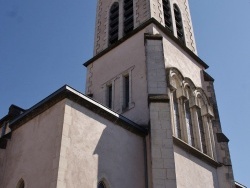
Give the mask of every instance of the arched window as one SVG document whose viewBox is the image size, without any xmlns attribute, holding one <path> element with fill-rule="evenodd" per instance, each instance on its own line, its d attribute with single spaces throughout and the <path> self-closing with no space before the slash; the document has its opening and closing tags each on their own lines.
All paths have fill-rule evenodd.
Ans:
<svg viewBox="0 0 250 188">
<path fill-rule="evenodd" d="M 189 98 L 191 98 L 191 91 L 189 87 L 187 87 L 187 92 L 186 90 L 187 94 L 186 93 L 187 97 L 187 98 L 184 102 L 185 119 L 186 124 L 187 134 L 188 144 L 192 146 L 195 146 L 194 129 L 192 121 L 191 109 L 190 108 L 189 102 Z"/>
<path fill-rule="evenodd" d="M 171 10 L 169 0 L 162 0 L 163 7 L 164 17 L 165 23 L 165 27 L 167 28 L 172 32 L 173 32 L 172 21 Z"/>
<path fill-rule="evenodd" d="M 109 44 L 112 44 L 118 40 L 119 26 L 119 6 L 118 2 L 117 2 L 113 3 L 113 4 L 110 9 L 109 20 Z"/>
<path fill-rule="evenodd" d="M 176 89 L 173 93 L 173 116 L 174 114 L 173 119 L 174 117 L 175 132 L 176 136 L 181 139 L 182 138 L 181 135 L 181 130 L 180 119 L 179 110 L 178 101 L 176 93 Z"/>
<path fill-rule="evenodd" d="M 215 159 L 216 154 L 213 128 L 213 124 L 212 120 L 214 116 L 212 106 L 210 106 L 208 99 L 205 92 L 202 88 L 198 88 L 193 84 L 192 80 L 188 78 L 184 78 L 180 72 L 175 68 L 171 68 L 168 74 L 169 76 L 169 84 L 171 92 L 170 98 L 171 106 L 171 115 L 173 134 L 175 137 L 181 139 L 189 145 L 199 150 L 203 153 Z"/>
<path fill-rule="evenodd" d="M 180 10 L 176 4 L 174 4 L 174 12 L 175 18 L 176 28 L 177 34 L 177 38 L 184 43 L 185 43 L 185 39 L 183 26 L 181 13 Z"/>
<path fill-rule="evenodd" d="M 98 184 L 98 188 L 107 188 L 104 182 L 102 181 L 101 180 Z"/>
<path fill-rule="evenodd" d="M 201 112 L 201 106 L 205 104 L 202 101 L 201 97 L 198 97 L 199 108 L 198 106 L 197 111 L 198 124 L 200 132 L 201 146 L 202 152 L 206 154 L 207 154 L 207 146 L 206 142 L 205 131 L 202 117 Z"/>
<path fill-rule="evenodd" d="M 20 179 L 18 183 L 16 188 L 25 188 L 25 184 L 23 179 Z"/>
<path fill-rule="evenodd" d="M 134 29 L 134 19 L 133 4 L 133 0 L 124 0 L 124 25 L 123 23 L 124 29 L 124 35 L 125 35 Z"/>
</svg>

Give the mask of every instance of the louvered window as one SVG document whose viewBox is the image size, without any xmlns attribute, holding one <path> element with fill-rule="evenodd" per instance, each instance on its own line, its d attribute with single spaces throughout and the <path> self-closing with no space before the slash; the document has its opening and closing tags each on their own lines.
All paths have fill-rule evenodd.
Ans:
<svg viewBox="0 0 250 188">
<path fill-rule="evenodd" d="M 189 100 L 187 100 L 184 102 L 185 116 L 187 129 L 188 143 L 190 145 L 194 146 L 194 137 L 193 126 L 192 122 L 191 113 L 189 105 Z"/>
<path fill-rule="evenodd" d="M 198 122 L 200 131 L 201 141 L 202 149 L 203 153 L 207 154 L 207 149 L 205 136 L 205 132 L 203 123 L 201 114 L 201 110 L 199 107 L 197 110 Z"/>
<path fill-rule="evenodd" d="M 174 4 L 174 9 L 175 19 L 177 34 L 177 38 L 184 43 L 185 43 L 185 39 L 183 26 L 181 13 L 180 10 L 176 4 Z"/>
<path fill-rule="evenodd" d="M 173 32 L 172 21 L 171 10 L 169 0 L 162 0 L 163 6 L 164 17 L 165 23 L 165 27 L 167 28 L 172 32 Z"/>
<path fill-rule="evenodd" d="M 133 0 L 124 0 L 124 8 L 123 6 L 124 10 L 124 35 L 125 35 L 134 29 L 134 19 L 133 4 Z"/>
<path fill-rule="evenodd" d="M 110 11 L 109 26 L 109 44 L 113 44 L 114 43 L 118 40 L 119 26 L 119 5 L 116 1 L 111 7 Z"/>
<path fill-rule="evenodd" d="M 173 94 L 173 106 L 174 120 L 175 128 L 176 136 L 181 139 L 181 131 L 180 120 L 179 113 L 178 100 L 176 96 L 176 91 L 174 91 Z"/>
</svg>

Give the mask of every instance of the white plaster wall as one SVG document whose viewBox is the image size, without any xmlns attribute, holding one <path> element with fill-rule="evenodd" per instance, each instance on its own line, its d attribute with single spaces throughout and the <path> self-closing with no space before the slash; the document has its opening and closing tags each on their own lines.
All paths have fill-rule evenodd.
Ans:
<svg viewBox="0 0 250 188">
<path fill-rule="evenodd" d="M 114 187 L 125 188 L 129 187 L 133 188 L 145 188 L 145 180 L 144 174 L 145 170 L 144 166 L 143 143 L 143 138 L 132 133 L 77 104 L 68 100 L 65 112 L 65 116 L 59 166 L 58 188 L 73 187 L 96 188 L 98 181 L 104 178 L 108 185 L 108 187 Z"/>
<path fill-rule="evenodd" d="M 105 105 L 106 105 L 106 84 L 110 81 L 115 80 L 115 92 L 113 98 L 114 103 L 113 108 L 116 112 L 120 113 L 139 124 L 147 124 L 149 119 L 147 101 L 147 87 L 145 59 L 144 33 L 150 33 L 154 32 L 154 34 L 160 33 L 163 37 L 163 47 L 165 66 L 166 68 L 170 67 L 174 67 L 181 71 L 184 77 L 187 77 L 191 79 L 197 87 L 202 87 L 203 83 L 202 74 L 203 67 L 177 45 L 167 36 L 158 29 L 157 26 L 150 25 L 139 32 L 94 62 L 88 66 L 86 85 L 86 93 L 92 93 L 94 99 Z M 130 110 L 126 111 L 122 110 L 122 95 L 121 86 L 122 88 L 121 74 L 132 67 L 132 101 L 134 104 Z"/>
<path fill-rule="evenodd" d="M 166 68 L 170 67 L 174 67 L 178 69 L 182 74 L 185 77 L 187 77 L 191 79 L 197 87 L 202 87 L 202 84 L 203 80 L 201 76 L 202 76 L 202 72 L 201 72 L 204 68 L 199 64 L 189 55 L 180 47 L 175 44 L 172 40 L 158 29 L 156 26 L 154 32 L 156 33 L 160 33 L 163 37 L 163 44 L 164 54 L 165 64 Z"/>
<path fill-rule="evenodd" d="M 189 187 L 196 188 L 219 188 L 218 184 L 216 168 L 213 167 L 204 162 L 190 154 L 184 151 L 180 148 L 176 146 L 174 146 L 174 150 L 175 164 L 176 169 L 177 187 L 180 188 L 185 188 Z"/>
<path fill-rule="evenodd" d="M 123 113 L 123 115 L 134 121 L 139 124 L 148 124 L 148 118 L 147 93 L 146 69 L 145 56 L 144 37 L 144 33 L 149 31 L 151 27 L 148 27 L 133 36 L 112 50 L 108 53 L 104 55 L 88 66 L 87 77 L 87 84 L 86 93 L 93 93 L 93 98 L 101 103 L 105 105 L 106 103 L 105 92 L 106 92 L 105 88 L 108 81 L 115 80 L 115 85 L 114 102 L 114 110 L 119 113 Z M 130 110 L 124 112 L 122 108 L 122 95 L 121 86 L 122 88 L 121 74 L 125 72 L 132 67 L 132 96 L 131 94 L 133 104 Z"/>
<path fill-rule="evenodd" d="M 55 182 L 57 178 L 59 156 L 60 142 L 61 138 L 62 124 L 64 111 L 64 107 L 63 102 L 60 102 L 28 122 L 23 125 L 13 132 L 11 140 L 8 143 L 6 150 L 6 157 L 4 171 L 4 179 L 1 183 L 0 187 L 5 188 L 15 188 L 19 180 L 23 178 L 25 182 L 25 187 L 43 188 L 47 187 L 50 188 L 56 188 Z"/>
</svg>

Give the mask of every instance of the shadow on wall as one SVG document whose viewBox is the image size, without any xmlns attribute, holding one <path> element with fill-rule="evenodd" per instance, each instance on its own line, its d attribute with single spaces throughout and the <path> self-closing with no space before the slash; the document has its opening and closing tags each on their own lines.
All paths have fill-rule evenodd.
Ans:
<svg viewBox="0 0 250 188">
<path fill-rule="evenodd" d="M 121 127 L 110 122 L 106 126 L 100 138 L 93 154 L 98 154 L 98 165 L 97 184 L 101 182 L 105 184 L 105 188 L 116 187 L 124 188 L 131 187 L 141 188 L 145 188 L 144 165 L 144 157 L 143 138 L 132 133 L 126 130 Z M 104 186 L 100 183 L 98 187 L 102 188 Z"/>
</svg>

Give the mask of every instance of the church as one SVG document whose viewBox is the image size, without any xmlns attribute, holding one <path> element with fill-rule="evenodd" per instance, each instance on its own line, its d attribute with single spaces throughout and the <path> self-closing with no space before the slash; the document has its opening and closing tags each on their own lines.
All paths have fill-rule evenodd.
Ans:
<svg viewBox="0 0 250 188">
<path fill-rule="evenodd" d="M 8 114 L 0 119 L 0 188 L 7 188 L 148 188 L 246 188 L 239 183 L 235 182 L 233 173 L 228 144 L 229 140 L 223 133 L 220 120 L 215 94 L 213 77 L 206 72 L 209 66 L 198 57 L 188 0 L 98 0 L 96 12 L 96 20 L 94 46 L 94 57 L 83 64 L 87 69 L 85 94 L 78 91 L 67 85 L 62 87 L 38 103 L 26 110 L 14 105 L 10 106 Z"/>
</svg>

